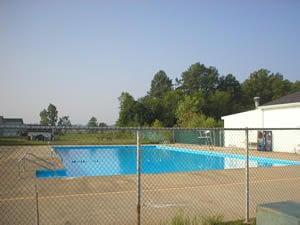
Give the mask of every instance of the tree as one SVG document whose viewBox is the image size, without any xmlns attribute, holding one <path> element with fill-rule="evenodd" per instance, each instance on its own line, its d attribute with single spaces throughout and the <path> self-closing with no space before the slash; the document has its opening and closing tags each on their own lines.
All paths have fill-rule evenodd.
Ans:
<svg viewBox="0 0 300 225">
<path fill-rule="evenodd" d="M 88 122 L 87 126 L 90 127 L 97 127 L 98 125 L 97 118 L 93 116 L 93 118 L 92 116 Z"/>
<path fill-rule="evenodd" d="M 159 70 L 154 76 L 154 77 L 151 82 L 151 89 L 150 87 L 149 95 L 152 97 L 158 98 L 162 98 L 164 94 L 171 90 L 172 88 L 172 81 L 166 74 L 163 70 Z"/>
<path fill-rule="evenodd" d="M 163 127 L 163 124 L 157 119 L 155 119 L 152 125 L 152 127 L 157 128 Z"/>
<path fill-rule="evenodd" d="M 300 81 L 291 82 L 278 73 L 272 73 L 265 69 L 260 69 L 251 73 L 249 77 L 241 84 L 234 75 L 230 74 L 219 76 L 218 70 L 213 66 L 208 67 L 203 64 L 195 63 L 190 66 L 186 71 L 182 72 L 180 79 L 175 78 L 175 88 L 172 87 L 172 81 L 163 70 L 158 71 L 154 76 L 151 82 L 151 86 L 147 95 L 136 100 L 128 92 L 123 92 L 119 98 L 120 104 L 120 108 L 119 117 L 117 121 L 117 126 L 149 126 L 158 125 L 167 127 L 171 127 L 175 125 L 191 127 L 199 127 L 222 126 L 220 119 L 222 116 L 248 110 L 254 107 L 253 97 L 257 96 L 261 97 L 261 104 L 268 102 L 293 92 L 300 90 Z"/>
<path fill-rule="evenodd" d="M 192 112 L 190 111 L 179 116 L 178 120 L 178 124 L 180 127 L 193 128 L 201 127 L 202 128 L 210 127 L 214 127 L 218 126 L 218 122 L 213 119 L 213 118 L 205 116 L 203 113 Z"/>
<path fill-rule="evenodd" d="M 121 96 L 119 98 L 120 106 L 119 117 L 117 121 L 116 125 L 120 127 L 129 126 L 137 126 L 139 121 L 137 121 L 139 116 L 139 115 L 136 114 L 138 113 L 136 109 L 137 108 L 137 104 L 134 98 L 127 92 L 122 92 Z"/>
<path fill-rule="evenodd" d="M 43 109 L 40 113 L 40 125 L 47 126 L 49 125 L 48 114 L 47 110 L 45 109 Z"/>
<path fill-rule="evenodd" d="M 283 78 L 283 75 L 276 73 L 277 74 L 272 74 L 269 76 L 269 80 L 272 92 L 272 100 L 274 100 L 286 95 L 290 92 L 292 84 L 291 82 Z"/>
<path fill-rule="evenodd" d="M 103 122 L 99 122 L 98 126 L 101 127 L 108 127 L 108 125 L 107 124 Z"/>
<path fill-rule="evenodd" d="M 291 88 L 290 92 L 293 93 L 299 91 L 300 91 L 300 81 L 295 81 L 295 82 L 291 84 Z"/>
<path fill-rule="evenodd" d="M 231 96 L 229 92 L 221 91 L 217 90 L 208 97 L 208 111 L 207 116 L 210 116 L 217 120 L 220 120 L 222 116 L 230 114 L 231 110 L 233 106 L 232 105 Z"/>
<path fill-rule="evenodd" d="M 184 97 L 182 91 L 179 89 L 175 89 L 177 90 L 172 90 L 166 93 L 163 98 L 162 103 L 162 109 L 163 113 L 160 115 L 162 124 L 167 127 L 173 127 L 176 123 L 177 119 L 176 118 L 176 110 L 178 106 L 179 103 L 183 98 Z"/>
<path fill-rule="evenodd" d="M 48 110 L 44 109 L 40 112 L 40 124 L 46 126 L 56 126 L 56 125 L 58 118 L 58 112 L 55 105 L 54 105 L 50 103 L 47 109 Z"/>
<path fill-rule="evenodd" d="M 253 101 L 253 97 L 259 96 L 260 98 L 261 104 L 268 102 L 288 94 L 291 88 L 291 84 L 288 80 L 284 80 L 282 75 L 278 73 L 275 74 L 270 72 L 269 70 L 264 69 L 260 69 L 250 74 L 250 77 L 242 83 L 243 98 L 243 102 L 250 108 L 254 107 Z"/>
<path fill-rule="evenodd" d="M 220 77 L 218 83 L 217 89 L 215 93 L 214 93 L 209 96 L 208 105 L 207 115 L 212 116 L 216 119 L 220 119 L 220 116 L 239 112 L 243 110 L 242 95 L 243 97 L 242 91 L 242 87 L 239 81 L 232 74 L 228 74 L 228 75 Z M 218 102 L 216 106 L 215 104 L 216 100 Z M 219 100 L 217 96 L 219 96 Z M 222 93 L 218 92 L 221 91 Z M 223 95 L 225 96 L 220 96 Z"/>
<path fill-rule="evenodd" d="M 192 94 L 196 92 L 202 92 L 205 98 L 212 92 L 216 89 L 218 81 L 218 77 L 219 75 L 217 69 L 214 67 L 209 67 L 207 68 L 204 64 L 196 63 L 190 66 L 186 71 L 182 73 L 181 78 L 182 79 L 176 81 L 179 82 L 180 88 L 187 94 Z"/>
<path fill-rule="evenodd" d="M 205 116 L 201 111 L 202 108 L 204 104 L 204 100 L 201 94 L 200 93 L 196 93 L 192 95 L 188 95 L 184 96 L 184 99 L 179 102 L 178 105 L 176 112 L 177 121 L 177 125 L 181 127 L 195 128 L 196 127 L 212 127 L 217 125 L 217 123 L 213 118 Z"/>
<path fill-rule="evenodd" d="M 144 123 L 151 125 L 154 121 L 156 119 L 161 120 L 164 112 L 163 111 L 163 104 L 161 100 L 157 98 L 154 98 L 148 95 L 142 98 L 138 101 L 141 106 L 139 107 L 142 108 L 143 106 L 143 113 L 142 111 L 143 119 Z M 142 123 L 141 125 L 143 125 Z"/>
<path fill-rule="evenodd" d="M 49 124 L 51 126 L 56 126 L 56 125 L 58 118 L 58 112 L 55 105 L 51 104 L 50 103 L 47 109 Z"/>
<path fill-rule="evenodd" d="M 218 83 L 217 90 L 226 92 L 230 94 L 232 98 L 232 100 L 236 103 L 240 101 L 241 99 L 242 94 L 241 91 L 241 85 L 239 81 L 231 74 L 229 74 L 225 76 L 221 76 L 218 81 Z"/>
<path fill-rule="evenodd" d="M 58 126 L 63 127 L 70 127 L 72 126 L 71 122 L 69 118 L 69 116 L 64 116 L 60 117 L 58 122 Z"/>
<path fill-rule="evenodd" d="M 179 101 L 176 111 L 176 113 L 175 113 L 177 118 L 182 118 L 184 114 L 191 112 L 193 113 L 197 113 L 201 112 L 201 110 L 204 104 L 204 100 L 201 94 L 200 93 L 196 93 L 192 95 L 185 95 L 182 100 Z"/>
</svg>

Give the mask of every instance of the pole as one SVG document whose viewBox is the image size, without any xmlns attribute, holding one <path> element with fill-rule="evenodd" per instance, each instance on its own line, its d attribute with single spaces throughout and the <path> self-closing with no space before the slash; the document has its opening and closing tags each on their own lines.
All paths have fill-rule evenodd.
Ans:
<svg viewBox="0 0 300 225">
<path fill-rule="evenodd" d="M 136 157 L 137 179 L 137 214 L 137 225 L 140 225 L 141 223 L 141 161 L 140 144 L 140 132 L 141 131 L 137 130 L 137 142 Z"/>
<path fill-rule="evenodd" d="M 36 196 L 35 194 L 36 200 L 36 209 L 37 221 L 37 225 L 41 224 L 38 222 L 40 222 L 39 213 L 39 209 L 38 194 L 38 188 L 36 183 L 35 186 L 35 192 Z"/>
<path fill-rule="evenodd" d="M 247 224 L 249 224 L 250 220 L 249 222 L 249 138 L 248 134 L 249 134 L 248 128 L 246 128 L 245 131 L 246 150 L 246 165 L 245 170 L 246 180 L 246 188 L 245 192 L 246 196 L 246 208 L 245 219 L 244 223 Z"/>
<path fill-rule="evenodd" d="M 172 132 L 172 141 L 174 145 L 175 143 L 175 129 L 173 127 Z"/>
<path fill-rule="evenodd" d="M 222 140 L 222 131 L 220 128 L 219 133 L 219 146 L 222 147 L 223 147 Z"/>
</svg>

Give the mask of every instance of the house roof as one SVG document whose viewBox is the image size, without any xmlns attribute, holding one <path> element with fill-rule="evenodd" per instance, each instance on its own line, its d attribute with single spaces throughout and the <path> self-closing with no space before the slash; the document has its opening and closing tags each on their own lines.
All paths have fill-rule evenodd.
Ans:
<svg viewBox="0 0 300 225">
<path fill-rule="evenodd" d="M 4 123 L 19 123 L 23 124 L 23 119 L 19 118 L 5 118 L 3 119 Z"/>
<path fill-rule="evenodd" d="M 280 98 L 269 102 L 261 106 L 267 106 L 283 104 L 292 103 L 300 103 L 300 91 L 293 93 L 289 95 L 284 96 Z"/>
</svg>

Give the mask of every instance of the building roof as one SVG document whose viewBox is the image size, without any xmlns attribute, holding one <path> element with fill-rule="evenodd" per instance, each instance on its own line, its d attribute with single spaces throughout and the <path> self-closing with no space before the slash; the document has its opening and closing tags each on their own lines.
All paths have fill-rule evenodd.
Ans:
<svg viewBox="0 0 300 225">
<path fill-rule="evenodd" d="M 23 124 L 23 119 L 19 118 L 5 118 L 3 119 L 4 123 L 19 123 Z"/>
<path fill-rule="evenodd" d="M 283 104 L 292 103 L 300 103 L 300 91 L 293 93 L 289 95 L 284 96 L 280 98 L 267 103 L 261 106 L 267 106 Z"/>
</svg>

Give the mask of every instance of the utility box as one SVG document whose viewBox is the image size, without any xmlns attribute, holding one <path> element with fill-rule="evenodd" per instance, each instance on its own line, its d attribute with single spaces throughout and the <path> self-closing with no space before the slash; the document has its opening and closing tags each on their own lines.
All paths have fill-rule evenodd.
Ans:
<svg viewBox="0 0 300 225">
<path fill-rule="evenodd" d="M 300 202 L 287 201 L 285 202 L 277 202 L 258 205 L 256 209 L 256 225 L 300 225 Z"/>
</svg>

